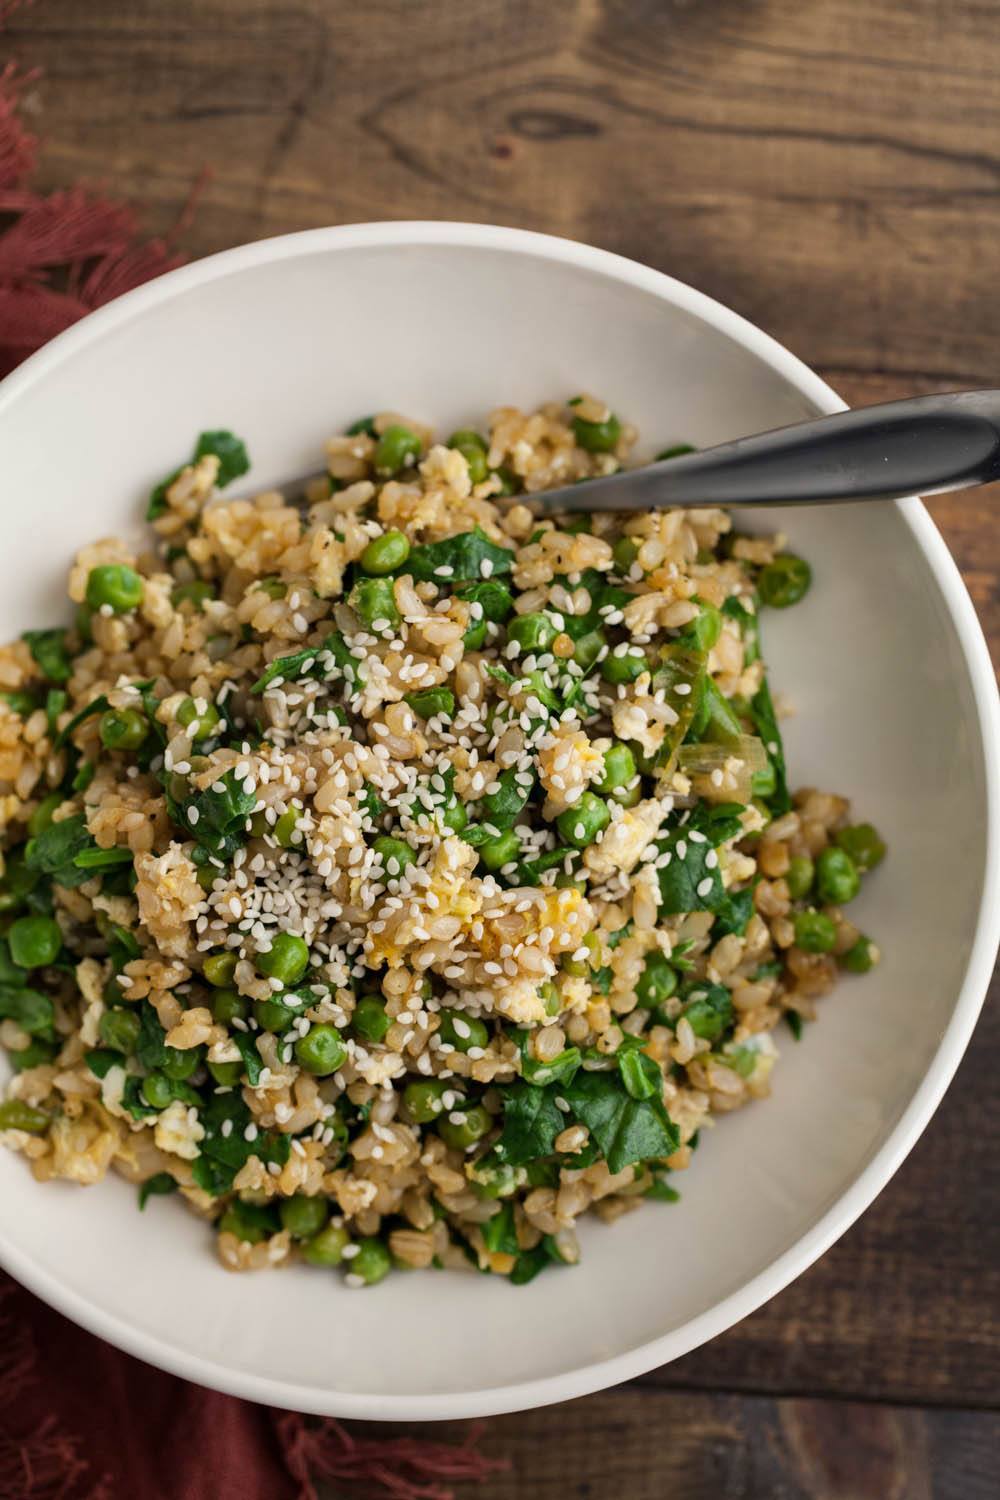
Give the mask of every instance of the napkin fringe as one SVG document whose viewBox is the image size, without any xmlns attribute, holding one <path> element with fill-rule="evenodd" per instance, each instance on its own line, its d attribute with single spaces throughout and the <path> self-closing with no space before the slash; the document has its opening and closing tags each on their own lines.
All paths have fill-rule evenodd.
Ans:
<svg viewBox="0 0 1000 1500">
<path fill-rule="evenodd" d="M 314 1424 L 296 1412 L 275 1413 L 275 1426 L 289 1472 L 300 1486 L 298 1500 L 321 1500 L 315 1483 L 319 1480 L 357 1481 L 377 1485 L 394 1500 L 455 1500 L 447 1481 L 483 1482 L 490 1474 L 510 1468 L 507 1460 L 489 1458 L 478 1450 L 482 1424 L 471 1424 L 462 1443 L 450 1444 L 423 1437 L 387 1437 L 357 1438 L 332 1418 Z"/>
</svg>

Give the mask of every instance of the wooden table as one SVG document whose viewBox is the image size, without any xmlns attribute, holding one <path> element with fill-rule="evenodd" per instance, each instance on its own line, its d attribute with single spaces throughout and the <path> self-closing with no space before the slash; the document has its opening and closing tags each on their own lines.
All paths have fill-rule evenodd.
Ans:
<svg viewBox="0 0 1000 1500">
<path fill-rule="evenodd" d="M 356 6 L 313 0 L 39 0 L 13 17 L 8 50 L 45 73 L 34 91 L 45 185 L 100 179 L 144 209 L 151 228 L 167 227 L 203 165 L 214 173 L 182 244 L 193 256 L 260 236 L 331 222 L 430 217 L 513 223 L 591 241 L 659 267 L 722 299 L 786 343 L 855 403 L 953 387 L 1000 384 L 1000 60 L 995 7 L 980 0 L 536 0 L 371 0 Z M 877 1203 L 819 1264 L 765 1308 L 703 1349 L 624 1388 L 542 1412 L 490 1422 L 485 1446 L 512 1457 L 513 1472 L 484 1486 L 481 1500 L 622 1496 L 637 1500 L 987 1500 L 1000 1490 L 1000 1164 L 1000 1016 L 989 1004 L 956 1081 L 923 1139 Z M 1000 644 L 1000 529 L 984 495 L 933 504 L 996 649 Z"/>
</svg>

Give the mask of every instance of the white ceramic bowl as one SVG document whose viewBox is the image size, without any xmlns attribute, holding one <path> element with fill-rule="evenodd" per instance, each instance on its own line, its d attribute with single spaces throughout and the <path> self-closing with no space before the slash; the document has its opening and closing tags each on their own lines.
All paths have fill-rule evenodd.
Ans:
<svg viewBox="0 0 1000 1500">
<path fill-rule="evenodd" d="M 885 962 L 867 980 L 844 982 L 800 1045 L 783 1044 L 772 1098 L 706 1132 L 678 1206 L 650 1205 L 611 1228 L 587 1225 L 579 1268 L 550 1272 L 521 1290 L 495 1278 L 428 1273 L 393 1276 L 376 1291 L 357 1293 L 311 1269 L 234 1277 L 218 1267 L 205 1228 L 176 1202 L 154 1201 L 140 1216 L 133 1189 L 116 1179 L 94 1189 L 34 1184 L 22 1160 L 0 1151 L 0 1258 L 10 1272 L 69 1317 L 138 1356 L 203 1384 L 290 1408 L 364 1418 L 453 1418 L 534 1406 L 605 1387 L 677 1357 L 741 1319 L 811 1264 L 877 1195 L 927 1123 L 961 1057 L 981 1004 L 997 942 L 998 722 L 996 690 L 981 632 L 955 566 L 920 503 L 790 511 L 780 523 L 816 570 L 812 593 L 794 612 L 767 615 L 765 644 L 777 688 L 798 706 L 786 734 L 794 781 L 842 791 L 885 832 L 892 853 L 857 902 L 857 918 L 880 942 Z M 526 405 L 587 388 L 638 423 L 649 451 L 682 438 L 702 445 L 840 408 L 835 393 L 780 346 L 721 306 L 658 273 L 595 249 L 513 230 L 465 225 L 396 223 L 321 230 L 252 245 L 191 265 L 123 298 L 57 339 L 0 387 L 0 448 L 8 541 L 2 567 L 2 636 L 59 619 L 66 567 L 74 548 L 97 536 L 135 528 L 143 493 L 186 452 L 199 429 L 225 424 L 247 437 L 262 482 L 310 468 L 326 437 L 366 410 L 391 406 L 449 430 L 508 400 Z"/>
</svg>

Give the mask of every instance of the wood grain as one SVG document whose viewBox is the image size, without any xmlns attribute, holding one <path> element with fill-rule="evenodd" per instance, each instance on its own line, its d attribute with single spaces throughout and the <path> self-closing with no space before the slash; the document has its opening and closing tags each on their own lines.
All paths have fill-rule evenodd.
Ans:
<svg viewBox="0 0 1000 1500">
<path fill-rule="evenodd" d="M 42 182 L 103 181 L 141 207 L 152 230 L 167 229 L 201 169 L 213 172 L 183 246 L 195 256 L 251 238 L 319 224 L 381 218 L 455 218 L 517 224 L 591 241 L 657 266 L 711 293 L 759 323 L 826 376 L 852 405 L 934 390 L 999 383 L 1000 305 L 993 272 L 1000 235 L 1000 82 L 995 6 L 980 0 L 698 0 L 464 0 L 375 0 L 358 7 L 313 0 L 41 0 L 16 14 L 6 38 L 11 55 L 44 71 L 29 100 L 45 143 Z M 708 1346 L 620 1391 L 488 1425 L 487 1447 L 512 1456 L 512 1473 L 485 1486 L 482 1500 L 543 1496 L 770 1500 L 985 1500 L 1000 1489 L 1000 1214 L 1000 1093 L 1000 1017 L 988 1007 L 952 1088 L 917 1148 L 876 1203 L 820 1263 L 766 1307 Z M 994 492 L 938 498 L 930 507 L 962 571 L 1000 662 L 1000 537 Z"/>
</svg>

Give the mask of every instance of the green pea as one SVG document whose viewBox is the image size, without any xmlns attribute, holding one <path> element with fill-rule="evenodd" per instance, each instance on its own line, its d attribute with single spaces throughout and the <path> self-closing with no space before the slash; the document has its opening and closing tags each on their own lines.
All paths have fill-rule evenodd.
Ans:
<svg viewBox="0 0 1000 1500">
<path fill-rule="evenodd" d="M 270 831 L 272 838 L 281 848 L 288 848 L 298 841 L 293 838 L 298 823 L 299 813 L 296 808 L 290 806 L 277 820 Z"/>
<path fill-rule="evenodd" d="M 86 586 L 86 602 L 93 610 L 99 610 L 104 604 L 109 605 L 114 613 L 123 613 L 132 610 L 142 601 L 144 590 L 143 579 L 131 568 L 122 564 L 108 564 L 95 567 L 90 571 Z"/>
<path fill-rule="evenodd" d="M 8 939 L 11 957 L 20 968 L 30 969 L 44 966 L 54 962 L 62 946 L 62 935 L 58 924 L 53 918 L 41 915 L 19 917 L 12 925 L 8 934 Z"/>
<path fill-rule="evenodd" d="M 854 899 L 860 889 L 860 876 L 849 854 L 841 848 L 832 845 L 821 852 L 816 863 L 816 882 L 819 899 L 825 904 L 842 906 Z"/>
<path fill-rule="evenodd" d="M 33 1107 L 19 1099 L 9 1099 L 0 1103 L 0 1130 L 15 1129 L 38 1135 L 44 1131 L 50 1122 L 50 1117 L 41 1110 Z"/>
<path fill-rule="evenodd" d="M 498 871 L 505 865 L 517 859 L 520 852 L 520 842 L 515 832 L 510 828 L 480 845 L 478 851 L 480 859 L 486 868 L 491 871 Z"/>
<path fill-rule="evenodd" d="M 553 643 L 558 633 L 557 628 L 548 614 L 536 612 L 517 616 L 508 623 L 507 630 L 508 640 L 516 642 L 525 651 L 544 651 Z"/>
<path fill-rule="evenodd" d="M 308 1072 L 317 1077 L 326 1077 L 332 1075 L 341 1067 L 347 1056 L 347 1051 L 338 1028 L 328 1023 L 314 1024 L 308 1033 L 297 1040 L 294 1047 L 295 1060 Z"/>
<path fill-rule="evenodd" d="M 37 1038 L 32 1038 L 27 1047 L 17 1051 L 8 1052 L 8 1059 L 15 1072 L 18 1073 L 53 1061 L 59 1050 L 56 1044 Z"/>
<path fill-rule="evenodd" d="M 388 578 L 368 577 L 359 580 L 350 592 L 348 602 L 364 625 L 373 630 L 378 623 L 380 629 L 397 626 L 402 619 L 395 600 L 392 581 Z"/>
<path fill-rule="evenodd" d="M 827 953 L 832 951 L 836 943 L 837 931 L 834 921 L 825 914 L 814 910 L 797 913 L 794 920 L 795 944 L 804 951 L 811 953 Z"/>
<path fill-rule="evenodd" d="M 876 945 L 867 937 L 861 936 L 841 958 L 840 963 L 849 972 L 857 974 L 867 973 L 878 961 L 880 955 Z"/>
<path fill-rule="evenodd" d="M 416 864 L 416 853 L 406 842 L 388 835 L 383 835 L 376 839 L 372 847 L 374 852 L 381 862 L 385 876 L 389 879 L 398 879 L 410 868 Z"/>
<path fill-rule="evenodd" d="M 305 974 L 309 961 L 309 948 L 301 936 L 286 932 L 280 932 L 274 937 L 270 949 L 256 955 L 256 966 L 263 975 L 280 980 L 285 985 L 295 984 Z"/>
<path fill-rule="evenodd" d="M 386 1013 L 385 1004 L 379 996 L 373 994 L 360 997 L 352 1016 L 352 1028 L 367 1041 L 377 1043 L 383 1041 L 393 1022 Z"/>
<path fill-rule="evenodd" d="M 418 436 L 407 427 L 400 425 L 393 425 L 386 429 L 379 438 L 375 450 L 374 459 L 376 470 L 381 474 L 391 475 L 416 464 L 421 454 L 421 442 Z"/>
<path fill-rule="evenodd" d="M 422 690 L 405 695 L 405 701 L 421 719 L 426 720 L 435 717 L 451 720 L 454 716 L 456 704 L 455 694 L 446 687 L 440 686 Z"/>
<path fill-rule="evenodd" d="M 56 791 L 49 794 L 42 799 L 31 815 L 27 824 L 27 831 L 31 837 L 35 837 L 51 825 L 54 812 L 65 800 L 62 792 Z"/>
<path fill-rule="evenodd" d="M 170 1080 L 161 1072 L 153 1072 L 143 1079 L 141 1090 L 142 1095 L 146 1102 L 151 1108 L 160 1111 L 166 1108 L 171 1102 L 173 1098 L 173 1090 Z"/>
<path fill-rule="evenodd" d="M 469 430 L 462 430 L 455 433 L 449 441 L 448 446 L 462 454 L 466 461 L 472 485 L 477 485 L 485 480 L 489 473 L 487 458 L 487 446 L 484 439 L 476 432 Z"/>
<path fill-rule="evenodd" d="M 658 951 L 653 951 L 647 955 L 642 973 L 637 981 L 635 992 L 639 1005 L 645 1008 L 654 1009 L 661 1005 L 675 993 L 678 982 L 677 973 L 663 953 Z"/>
<path fill-rule="evenodd" d="M 199 579 L 179 584 L 171 591 L 171 601 L 175 608 L 179 608 L 183 603 L 191 603 L 197 610 L 201 610 L 205 602 L 214 596 L 214 590 L 212 585 Z"/>
<path fill-rule="evenodd" d="M 215 705 L 209 702 L 188 697 L 182 701 L 177 710 L 176 717 L 178 722 L 190 731 L 190 737 L 195 741 L 213 736 L 218 730 L 221 721 L 221 717 Z M 199 708 L 199 702 L 205 706 Z"/>
<path fill-rule="evenodd" d="M 183 1049 L 166 1046 L 164 1050 L 164 1058 L 160 1068 L 169 1080 L 176 1082 L 184 1081 L 193 1075 L 201 1064 L 204 1054 L 204 1048 L 199 1046 Z"/>
<path fill-rule="evenodd" d="M 225 1211 L 217 1222 L 217 1229 L 221 1232 L 231 1233 L 244 1242 L 254 1244 L 264 1242 L 277 1227 L 272 1211 L 261 1206 L 243 1203 L 236 1199 Z"/>
<path fill-rule="evenodd" d="M 282 1227 L 296 1239 L 310 1239 L 321 1231 L 329 1219 L 329 1208 L 325 1199 L 318 1196 L 309 1196 L 299 1193 L 282 1201 L 279 1210 Z"/>
<path fill-rule="evenodd" d="M 217 1062 L 209 1061 L 205 1064 L 211 1076 L 220 1087 L 236 1087 L 240 1082 L 243 1071 L 243 1061 Z"/>
<path fill-rule="evenodd" d="M 810 565 L 804 560 L 792 554 L 781 554 L 763 568 L 758 580 L 758 591 L 762 603 L 771 607 L 784 608 L 794 605 L 802 599 L 810 587 L 812 576 Z"/>
<path fill-rule="evenodd" d="M 572 426 L 577 445 L 586 451 L 594 453 L 602 453 L 613 452 L 621 438 L 621 425 L 619 420 L 614 414 L 610 414 L 607 419 L 601 422 L 589 422 L 579 417 L 573 417 Z"/>
<path fill-rule="evenodd" d="M 127 1054 L 134 1052 L 139 1038 L 141 1028 L 138 1015 L 132 1010 L 108 1010 L 101 1016 L 99 1024 L 99 1035 L 104 1044 L 114 1050 Z"/>
<path fill-rule="evenodd" d="M 521 1184 L 518 1169 L 508 1164 L 491 1160 L 493 1153 L 488 1153 L 476 1161 L 470 1170 L 470 1180 L 474 1191 L 480 1199 L 493 1200 L 512 1196 Z"/>
<path fill-rule="evenodd" d="M 656 454 L 655 462 L 665 461 L 696 452 L 696 448 L 689 444 L 680 443 L 669 447 Z"/>
<path fill-rule="evenodd" d="M 644 653 L 636 648 L 628 647 L 624 652 L 617 649 L 602 660 L 600 671 L 604 680 L 612 685 L 625 684 L 635 681 L 643 673 L 649 671 L 649 663 Z"/>
<path fill-rule="evenodd" d="M 266 1000 L 254 1002 L 253 1008 L 254 1018 L 261 1029 L 277 1035 L 283 1034 L 290 1026 L 292 1022 L 310 1002 L 307 997 L 293 997 L 296 1003 L 290 1004 L 276 997 Z"/>
<path fill-rule="evenodd" d="M 0 695 L 13 712 L 26 719 L 30 716 L 39 705 L 31 693 L 24 691 L 11 691 Z"/>
<path fill-rule="evenodd" d="M 232 950 L 227 950 L 220 953 L 207 956 L 203 963 L 203 973 L 205 978 L 212 986 L 225 988 L 230 985 L 233 979 L 238 961 L 237 954 Z"/>
<path fill-rule="evenodd" d="M 348 1275 L 358 1277 L 367 1285 L 374 1285 L 383 1280 L 392 1268 L 392 1260 L 389 1250 L 378 1238 L 370 1237 L 359 1240 L 357 1254 L 346 1262 Z"/>
<path fill-rule="evenodd" d="M 305 1242 L 301 1252 L 303 1259 L 311 1265 L 322 1267 L 332 1267 L 341 1263 L 344 1250 L 351 1241 L 349 1231 L 344 1227 L 330 1222 Z"/>
<path fill-rule="evenodd" d="M 445 1109 L 441 1097 L 453 1088 L 451 1081 L 431 1078 L 412 1082 L 406 1085 L 403 1094 L 403 1101 L 411 1119 L 417 1124 L 425 1124 L 439 1118 Z"/>
<path fill-rule="evenodd" d="M 464 1110 L 459 1120 L 453 1120 L 449 1117 L 439 1118 L 437 1122 L 437 1132 L 449 1148 L 458 1151 L 464 1151 L 488 1134 L 493 1127 L 493 1119 L 483 1106 L 476 1105 Z"/>
<path fill-rule="evenodd" d="M 886 855 L 886 845 L 872 824 L 866 823 L 843 828 L 834 835 L 835 843 L 849 855 L 858 871 L 867 872 L 879 864 Z"/>
<path fill-rule="evenodd" d="M 442 1041 L 450 1045 L 457 1051 L 467 1054 L 472 1048 L 485 1049 L 489 1043 L 489 1031 L 487 1026 L 482 1020 L 470 1016 L 462 1011 L 453 1009 L 442 1009 L 439 1013 L 440 1025 L 438 1034 Z"/>
<path fill-rule="evenodd" d="M 697 650 L 708 652 L 716 645 L 721 635 L 722 625 L 722 614 L 714 605 L 696 599 L 699 606 L 699 614 L 683 632 L 683 638 L 691 640 Z"/>
<path fill-rule="evenodd" d="M 145 715 L 136 708 L 108 709 L 101 716 L 99 730 L 101 742 L 107 749 L 128 751 L 137 749 L 143 742 L 148 734 L 149 726 Z"/>
<path fill-rule="evenodd" d="M 196 878 L 202 889 L 206 892 L 211 892 L 214 886 L 215 881 L 220 877 L 221 872 L 209 864 L 199 868 L 196 874 Z"/>
<path fill-rule="evenodd" d="M 814 880 L 815 868 L 813 860 L 808 856 L 796 856 L 791 859 L 785 878 L 789 893 L 793 900 L 803 899 L 811 889 Z"/>
<path fill-rule="evenodd" d="M 638 773 L 634 755 L 629 746 L 620 741 L 615 741 L 604 753 L 604 771 L 602 777 L 595 784 L 596 790 L 604 794 L 611 794 L 626 787 L 634 780 Z"/>
<path fill-rule="evenodd" d="M 614 545 L 613 550 L 613 558 L 616 570 L 619 574 L 628 575 L 638 555 L 639 543 L 633 538 L 629 536 L 620 536 Z"/>
<path fill-rule="evenodd" d="M 464 805 L 453 791 L 450 796 L 440 805 L 438 812 L 444 826 L 453 832 L 460 833 L 468 824 L 468 813 Z"/>
<path fill-rule="evenodd" d="M 592 970 L 601 967 L 602 951 L 600 940 L 595 932 L 588 932 L 581 940 L 580 946 L 587 950 L 587 959 L 579 959 L 569 954 L 564 955 L 561 961 L 561 966 L 566 973 L 573 977 L 587 977 Z"/>
<path fill-rule="evenodd" d="M 610 820 L 610 813 L 606 802 L 590 791 L 585 791 L 573 805 L 560 814 L 556 821 L 559 834 L 565 842 L 581 850 L 593 843 L 600 832 L 606 828 Z"/>
<path fill-rule="evenodd" d="M 372 539 L 364 549 L 359 560 L 361 568 L 369 575 L 386 576 L 399 570 L 407 560 L 411 551 L 410 541 L 404 533 L 394 528 Z"/>
<path fill-rule="evenodd" d="M 236 990 L 221 987 L 211 997 L 211 1013 L 220 1026 L 228 1026 L 232 1019 L 244 1021 L 250 1013 L 250 1002 Z M 217 983 L 213 979 L 210 984 Z"/>
</svg>

